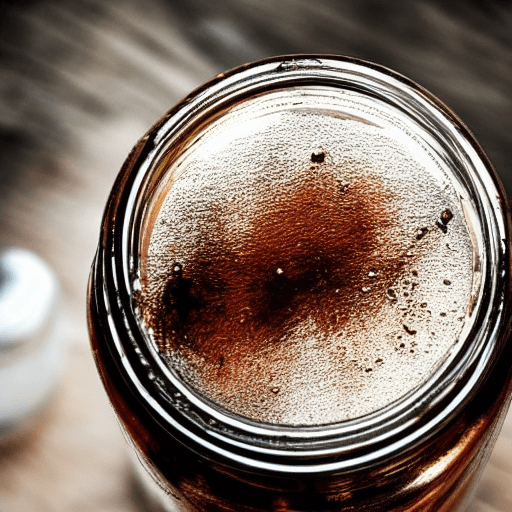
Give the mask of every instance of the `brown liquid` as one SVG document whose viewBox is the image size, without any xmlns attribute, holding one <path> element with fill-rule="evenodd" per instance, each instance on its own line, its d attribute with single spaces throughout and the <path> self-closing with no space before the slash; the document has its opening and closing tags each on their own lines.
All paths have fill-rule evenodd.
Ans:
<svg viewBox="0 0 512 512">
<path fill-rule="evenodd" d="M 267 115 L 258 126 L 241 121 L 235 111 L 209 130 L 210 140 L 196 142 L 177 165 L 168 169 L 169 181 L 149 217 L 155 220 L 144 259 L 143 293 L 140 302 L 144 317 L 167 363 L 195 390 L 234 413 L 264 422 L 299 425 L 331 423 L 367 414 L 394 401 L 422 383 L 455 346 L 465 322 L 472 289 L 472 247 L 464 214 L 453 186 L 440 188 L 437 164 L 427 164 L 376 124 L 337 114 L 299 109 Z M 287 129 L 295 125 L 300 137 Z M 390 153 L 383 159 L 382 147 Z"/>
</svg>

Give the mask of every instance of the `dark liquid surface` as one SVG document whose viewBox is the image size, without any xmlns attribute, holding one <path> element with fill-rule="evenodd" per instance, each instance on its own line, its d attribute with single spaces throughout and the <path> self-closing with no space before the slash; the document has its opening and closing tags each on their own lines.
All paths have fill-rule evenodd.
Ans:
<svg viewBox="0 0 512 512">
<path fill-rule="evenodd" d="M 255 121 L 235 110 L 208 130 L 208 136 L 193 145 L 169 172 L 169 186 L 162 191 L 145 254 L 141 310 L 159 348 L 171 368 L 192 388 L 232 412 L 264 422 L 303 425 L 336 422 L 366 414 L 384 406 L 420 385 L 455 348 L 467 319 L 470 297 L 473 291 L 473 249 L 464 213 L 455 189 L 437 162 L 430 162 L 423 147 L 412 147 L 395 126 L 382 125 L 344 113 L 310 108 L 306 105 L 287 112 L 267 112 Z"/>
</svg>

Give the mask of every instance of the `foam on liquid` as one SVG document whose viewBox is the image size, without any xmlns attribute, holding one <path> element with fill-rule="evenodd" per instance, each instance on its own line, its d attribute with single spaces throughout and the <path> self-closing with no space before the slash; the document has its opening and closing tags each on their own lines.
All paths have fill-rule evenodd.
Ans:
<svg viewBox="0 0 512 512">
<path fill-rule="evenodd" d="M 248 101 L 224 113 L 189 144 L 169 166 L 165 182 L 148 217 L 148 241 L 142 249 L 142 293 L 138 303 L 147 326 L 154 330 L 154 339 L 165 361 L 187 385 L 232 413 L 263 422 L 298 426 L 332 423 L 360 417 L 387 405 L 420 386 L 458 346 L 470 322 L 470 304 L 478 292 L 472 238 L 461 202 L 461 190 L 434 152 L 409 132 L 408 121 L 385 106 L 376 110 L 375 103 L 352 91 L 334 93 L 320 88 L 270 93 Z"/>
</svg>

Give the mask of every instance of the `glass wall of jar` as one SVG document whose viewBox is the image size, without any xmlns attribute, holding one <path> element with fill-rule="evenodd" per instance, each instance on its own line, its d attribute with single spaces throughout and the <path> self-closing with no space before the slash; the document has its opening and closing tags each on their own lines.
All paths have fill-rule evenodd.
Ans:
<svg viewBox="0 0 512 512">
<path fill-rule="evenodd" d="M 108 201 L 90 281 L 88 318 L 93 351 L 102 380 L 154 500 L 166 510 L 201 511 L 463 511 L 494 444 L 510 400 L 510 222 L 506 197 L 492 166 L 465 125 L 435 97 L 408 79 L 375 64 L 334 56 L 296 56 L 267 59 L 223 74 L 202 86 L 172 109 L 139 141 L 123 166 Z"/>
</svg>

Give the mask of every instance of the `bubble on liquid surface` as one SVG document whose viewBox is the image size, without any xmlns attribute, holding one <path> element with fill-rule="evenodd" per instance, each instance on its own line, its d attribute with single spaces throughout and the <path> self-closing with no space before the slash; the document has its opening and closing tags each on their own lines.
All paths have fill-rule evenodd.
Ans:
<svg viewBox="0 0 512 512">
<path fill-rule="evenodd" d="M 473 276 L 473 247 L 458 192 L 444 164 L 390 112 L 376 110 L 370 101 L 354 92 L 322 97 L 290 89 L 273 109 L 274 92 L 240 104 L 221 116 L 167 169 L 169 178 L 161 188 L 146 228 L 152 233 L 140 254 L 144 262 L 139 307 L 164 360 L 187 386 L 233 413 L 263 422 L 298 426 L 339 422 L 364 415 L 386 406 L 423 383 L 454 349 L 463 329 L 468 329 L 468 306 L 476 288 Z"/>
</svg>

